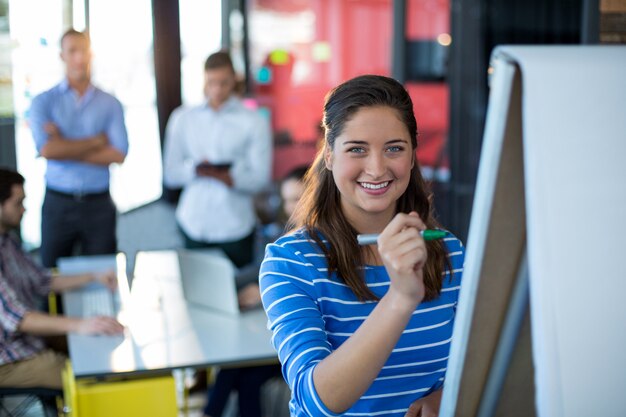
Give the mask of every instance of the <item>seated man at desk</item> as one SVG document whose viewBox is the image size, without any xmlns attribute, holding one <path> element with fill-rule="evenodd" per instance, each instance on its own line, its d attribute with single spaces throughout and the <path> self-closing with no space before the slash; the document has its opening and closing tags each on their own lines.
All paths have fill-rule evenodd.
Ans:
<svg viewBox="0 0 626 417">
<path fill-rule="evenodd" d="M 86 334 L 116 334 L 123 331 L 123 326 L 113 318 L 105 317 L 79 318 L 49 315 L 39 310 L 45 298 L 50 291 L 59 292 L 78 288 L 91 282 L 97 281 L 113 289 L 118 284 L 114 273 L 86 274 L 67 276 L 54 275 L 39 267 L 22 249 L 17 239 L 11 232 L 19 227 L 24 211 L 24 178 L 18 173 L 11 170 L 0 168 L 0 386 L 11 387 L 41 387 L 62 388 L 61 371 L 65 363 L 65 356 L 46 347 L 44 336 L 64 335 L 72 332 Z"/>
</svg>

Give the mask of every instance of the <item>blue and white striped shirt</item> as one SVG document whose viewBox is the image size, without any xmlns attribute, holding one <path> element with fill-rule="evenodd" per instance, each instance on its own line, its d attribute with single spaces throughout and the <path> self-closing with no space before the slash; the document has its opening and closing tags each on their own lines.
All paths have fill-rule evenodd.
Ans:
<svg viewBox="0 0 626 417">
<path fill-rule="evenodd" d="M 328 276 L 326 258 L 321 250 L 305 231 L 301 230 L 281 238 L 267 246 L 259 277 L 263 303 L 273 335 L 272 342 L 278 353 L 284 375 L 292 391 L 290 410 L 292 416 L 337 416 L 321 402 L 313 383 L 313 371 L 315 366 L 351 336 L 377 305 L 376 301 L 359 301 L 349 287 L 342 283 L 335 274 Z M 376 379 L 360 400 L 342 415 L 349 416 L 403 416 L 411 403 L 441 387 L 444 380 L 464 259 L 464 250 L 460 241 L 450 233 L 444 240 L 453 273 L 445 272 L 441 295 L 434 300 L 423 302 L 418 306 L 389 358 Z M 384 266 L 366 266 L 365 279 L 368 287 L 381 298 L 389 288 L 389 277 Z"/>
</svg>

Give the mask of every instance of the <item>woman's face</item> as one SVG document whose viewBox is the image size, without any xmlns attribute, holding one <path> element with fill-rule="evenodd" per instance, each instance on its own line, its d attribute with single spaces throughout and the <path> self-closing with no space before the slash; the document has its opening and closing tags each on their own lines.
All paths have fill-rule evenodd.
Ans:
<svg viewBox="0 0 626 417">
<path fill-rule="evenodd" d="M 332 171 L 333 177 L 340 194 L 342 210 L 350 222 L 363 224 L 374 215 L 389 222 L 395 213 L 396 202 L 405 191 L 408 185 L 414 160 L 414 152 L 408 130 L 395 109 L 384 106 L 360 108 L 345 125 L 343 132 L 337 137 L 333 149 L 326 152 L 326 167 Z"/>
</svg>

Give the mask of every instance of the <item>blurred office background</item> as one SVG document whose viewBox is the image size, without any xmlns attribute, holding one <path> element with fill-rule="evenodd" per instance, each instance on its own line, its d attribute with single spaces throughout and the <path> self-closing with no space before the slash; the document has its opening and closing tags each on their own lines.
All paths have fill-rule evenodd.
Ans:
<svg viewBox="0 0 626 417">
<path fill-rule="evenodd" d="M 624 43 L 626 39 L 626 0 L 132 0 L 0 0 L 0 164 L 17 167 L 26 177 L 27 211 L 22 227 L 22 237 L 29 248 L 38 248 L 45 161 L 37 156 L 26 120 L 32 97 L 57 83 L 64 76 L 59 54 L 59 38 L 67 28 L 88 29 L 92 37 L 94 83 L 117 96 L 124 105 L 131 150 L 124 165 L 113 167 L 112 194 L 121 214 L 122 227 L 125 217 L 136 219 L 143 208 L 154 204 L 174 190 L 162 190 L 161 149 L 164 129 L 171 110 L 182 104 L 193 104 L 202 101 L 203 63 L 208 54 L 220 48 L 229 48 L 242 79 L 242 91 L 247 103 L 271 120 L 275 142 L 274 179 L 278 179 L 295 166 L 310 162 L 317 148 L 323 97 L 329 89 L 346 79 L 364 73 L 388 74 L 404 82 L 414 101 L 420 134 L 417 154 L 425 176 L 433 183 L 440 221 L 464 240 L 468 229 L 488 96 L 489 54 L 496 44 L 567 44 Z M 171 210 L 162 207 L 162 212 L 171 218 Z M 149 218 L 147 224 L 158 222 L 158 218 Z"/>
</svg>

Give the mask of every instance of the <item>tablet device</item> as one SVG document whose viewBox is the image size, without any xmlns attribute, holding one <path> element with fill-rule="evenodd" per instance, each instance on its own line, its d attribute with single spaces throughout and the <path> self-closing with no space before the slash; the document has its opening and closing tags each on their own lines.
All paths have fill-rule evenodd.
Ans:
<svg viewBox="0 0 626 417">
<path fill-rule="evenodd" d="M 206 162 L 206 161 L 199 164 L 198 163 L 198 167 L 205 168 L 212 168 L 220 170 L 225 170 L 229 169 L 232 165 L 232 163 L 230 162 L 222 162 L 216 163 Z"/>
</svg>

